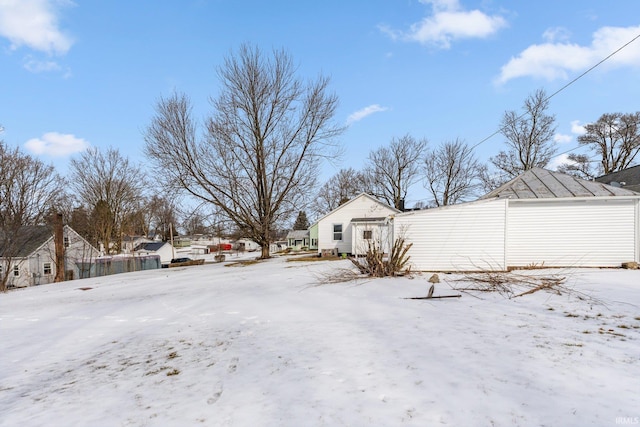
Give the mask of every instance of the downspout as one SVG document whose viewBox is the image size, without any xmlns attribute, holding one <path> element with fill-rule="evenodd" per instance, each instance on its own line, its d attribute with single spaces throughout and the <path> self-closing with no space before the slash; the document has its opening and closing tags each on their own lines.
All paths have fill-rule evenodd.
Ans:
<svg viewBox="0 0 640 427">
<path fill-rule="evenodd" d="M 635 262 L 640 263 L 640 197 L 635 202 L 635 227 L 634 225 L 635 233 Z"/>
<path fill-rule="evenodd" d="M 508 258 L 508 216 L 509 204 L 510 198 L 505 199 L 504 210 L 504 236 L 503 259 L 503 270 L 506 271 L 508 270 L 507 260 Z"/>
</svg>

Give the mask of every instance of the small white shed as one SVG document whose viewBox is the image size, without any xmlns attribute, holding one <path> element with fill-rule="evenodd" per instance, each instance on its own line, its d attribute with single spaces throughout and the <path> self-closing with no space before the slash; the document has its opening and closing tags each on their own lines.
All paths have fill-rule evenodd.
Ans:
<svg viewBox="0 0 640 427">
<path fill-rule="evenodd" d="M 489 270 L 502 271 L 514 268 L 535 266 L 562 267 L 619 267 L 623 262 L 640 261 L 640 194 L 634 192 L 541 169 L 532 169 L 475 202 L 400 214 L 393 218 L 394 239 L 402 235 L 413 245 L 409 252 L 414 269 L 425 271 L 480 271 Z"/>
<path fill-rule="evenodd" d="M 322 217 L 317 221 L 318 237 L 318 252 L 322 254 L 324 252 L 355 254 L 363 253 L 367 241 L 371 241 L 379 236 L 386 237 L 387 229 L 387 216 L 401 212 L 365 193 L 362 193 Z"/>
</svg>

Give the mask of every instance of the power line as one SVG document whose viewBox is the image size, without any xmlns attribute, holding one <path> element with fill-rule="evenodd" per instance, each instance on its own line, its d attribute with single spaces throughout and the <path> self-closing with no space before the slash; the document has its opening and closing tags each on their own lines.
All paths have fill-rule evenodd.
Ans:
<svg viewBox="0 0 640 427">
<path fill-rule="evenodd" d="M 640 38 L 640 33 L 632 39 L 600 61 L 572 80 L 563 86 L 555 92 L 546 98 L 546 101 L 550 100 L 553 97 L 568 87 L 600 65 L 608 60 L 616 54 L 625 48 L 639 38 Z"/>
<path fill-rule="evenodd" d="M 550 100 L 553 97 L 567 88 L 590 72 L 605 62 L 635 41 L 640 38 L 640 33 L 632 39 L 614 51 L 594 65 L 566 84 L 552 94 L 545 98 L 545 102 Z M 499 129 L 493 133 L 480 141 L 471 147 L 471 149 L 474 149 L 483 143 L 492 138 L 502 131 Z M 555 157 L 577 149 L 580 147 L 576 147 L 574 148 L 554 156 Z M 525 116 L 528 113 L 524 113 L 517 117 L 518 120 Z"/>
</svg>

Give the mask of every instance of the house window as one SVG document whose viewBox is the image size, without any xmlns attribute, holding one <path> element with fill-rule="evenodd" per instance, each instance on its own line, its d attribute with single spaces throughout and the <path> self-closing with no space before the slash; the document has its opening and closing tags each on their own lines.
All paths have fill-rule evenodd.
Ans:
<svg viewBox="0 0 640 427">
<path fill-rule="evenodd" d="M 341 241 L 342 239 L 342 224 L 334 224 L 333 227 L 333 240 L 336 241 Z"/>
<path fill-rule="evenodd" d="M 363 230 L 363 239 L 366 240 L 371 240 L 372 238 L 372 230 Z"/>
<path fill-rule="evenodd" d="M 47 262 L 43 264 L 45 265 L 44 266 L 43 271 L 44 275 L 51 275 L 52 273 L 52 266 L 51 262 Z"/>
<path fill-rule="evenodd" d="M 13 269 L 13 275 L 16 277 L 20 276 L 20 270 L 18 265 L 15 265 Z"/>
<path fill-rule="evenodd" d="M 68 248 L 70 245 L 70 241 L 69 237 L 64 237 L 63 243 L 65 248 Z"/>
</svg>

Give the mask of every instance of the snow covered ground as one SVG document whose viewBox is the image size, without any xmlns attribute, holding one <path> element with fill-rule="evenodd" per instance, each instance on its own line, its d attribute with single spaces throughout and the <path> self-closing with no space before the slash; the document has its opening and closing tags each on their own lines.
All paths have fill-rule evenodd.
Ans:
<svg viewBox="0 0 640 427">
<path fill-rule="evenodd" d="M 429 275 L 351 283 L 317 285 L 321 276 L 349 266 L 349 261 L 288 262 L 283 257 L 251 265 L 231 267 L 218 264 L 157 270 L 54 284 L 0 294 L 0 426 L 428 426 L 607 426 L 637 424 L 640 416 L 640 271 L 585 269 L 557 272 L 567 275 L 567 284 L 601 302 L 541 292 L 510 300 L 496 294 L 464 294 L 460 299 L 412 300 L 404 298 L 427 295 Z M 457 275 L 442 275 L 435 294 L 451 294 Z"/>
</svg>

